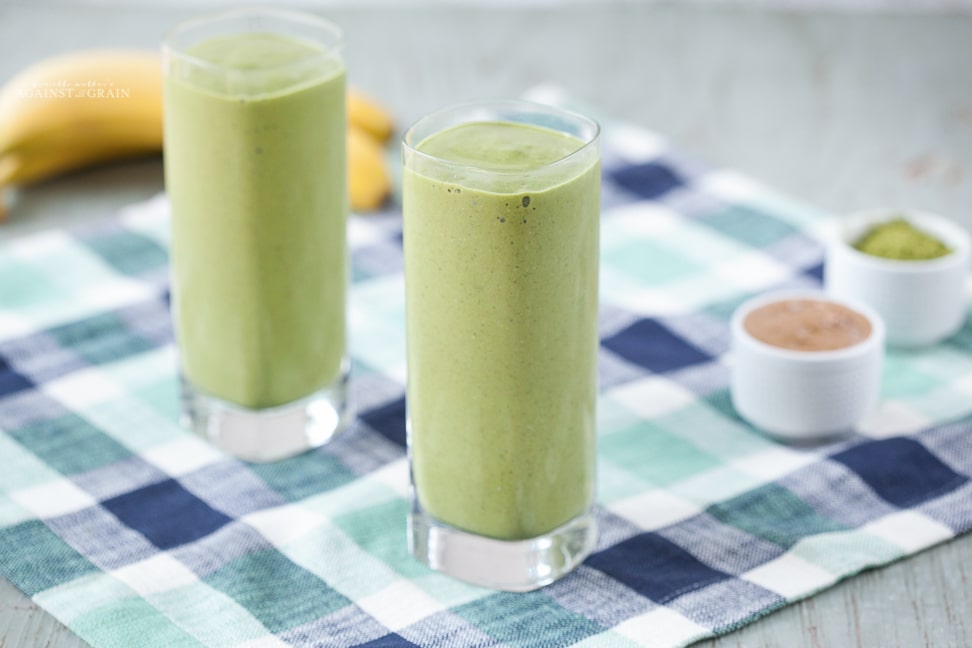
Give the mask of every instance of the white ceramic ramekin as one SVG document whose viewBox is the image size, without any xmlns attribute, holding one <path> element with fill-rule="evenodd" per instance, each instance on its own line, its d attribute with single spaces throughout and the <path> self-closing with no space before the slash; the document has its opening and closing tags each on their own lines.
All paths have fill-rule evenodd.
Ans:
<svg viewBox="0 0 972 648">
<path fill-rule="evenodd" d="M 888 209 L 875 209 L 854 214 L 844 219 L 832 234 L 828 243 L 824 272 L 826 290 L 834 296 L 858 300 L 873 307 L 884 318 L 888 344 L 900 346 L 917 346 L 935 343 L 956 332 L 963 324 L 967 311 L 965 282 L 970 270 L 971 248 L 969 234 L 959 225 L 947 219 L 929 213 Z M 944 242 L 953 251 L 943 257 L 927 260 L 896 260 L 877 257 L 856 250 L 853 246 L 869 230 L 879 224 L 899 217 Z"/>
<path fill-rule="evenodd" d="M 820 291 L 780 291 L 754 297 L 737 308 L 731 319 L 731 342 L 732 346 L 730 387 L 733 405 L 739 414 L 757 428 L 770 435 L 787 441 L 814 441 L 848 433 L 875 409 L 879 398 L 881 369 L 884 355 L 884 326 L 879 314 L 864 304 L 841 298 L 835 298 Z M 779 301 L 805 299 L 836 303 L 865 316 L 871 327 L 870 335 L 862 341 L 842 349 L 823 351 L 797 351 L 770 345 L 755 338 L 744 326 L 746 316 L 759 307 Z"/>
</svg>

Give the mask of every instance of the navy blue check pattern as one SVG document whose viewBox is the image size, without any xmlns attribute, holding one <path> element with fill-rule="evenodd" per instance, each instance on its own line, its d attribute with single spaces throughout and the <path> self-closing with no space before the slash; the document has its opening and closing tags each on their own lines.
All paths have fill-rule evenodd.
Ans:
<svg viewBox="0 0 972 648">
<path fill-rule="evenodd" d="M 406 548 L 405 365 L 400 213 L 396 207 L 350 220 L 354 278 L 349 305 L 356 419 L 349 432 L 324 448 L 270 465 L 249 465 L 222 454 L 185 431 L 179 423 L 167 280 L 168 208 L 164 196 L 126 210 L 118 217 L 75 231 L 38 234 L 0 249 L 0 536 L 0 573 L 94 646 L 680 646 L 733 629 L 871 566 L 886 564 L 968 531 L 972 522 L 972 324 L 938 346 L 909 354 L 888 353 L 880 411 L 850 438 L 817 447 L 786 447 L 764 436 L 735 414 L 728 393 L 728 317 L 739 303 L 762 290 L 819 286 L 823 258 L 817 234 L 827 217 L 729 171 L 707 169 L 669 150 L 654 136 L 625 127 L 608 127 L 604 135 L 598 509 L 601 533 L 597 550 L 570 576 L 529 595 L 494 592 L 458 583 L 411 560 Z"/>
</svg>

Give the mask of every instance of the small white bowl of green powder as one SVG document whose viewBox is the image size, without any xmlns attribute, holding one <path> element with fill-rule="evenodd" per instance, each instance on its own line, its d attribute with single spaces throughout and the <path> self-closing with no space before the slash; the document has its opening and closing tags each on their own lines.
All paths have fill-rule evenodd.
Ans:
<svg viewBox="0 0 972 648">
<path fill-rule="evenodd" d="M 972 264 L 972 245 L 968 231 L 953 221 L 930 213 L 889 209 L 877 209 L 854 214 L 843 220 L 828 247 L 825 265 L 825 287 L 832 295 L 858 300 L 872 307 L 885 321 L 887 343 L 899 346 L 921 346 L 935 343 L 954 334 L 964 323 L 968 310 L 967 280 Z"/>
</svg>

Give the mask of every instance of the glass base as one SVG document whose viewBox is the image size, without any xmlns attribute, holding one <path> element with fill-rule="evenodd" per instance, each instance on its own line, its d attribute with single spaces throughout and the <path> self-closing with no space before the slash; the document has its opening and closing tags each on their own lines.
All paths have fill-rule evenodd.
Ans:
<svg viewBox="0 0 972 648">
<path fill-rule="evenodd" d="M 351 417 L 351 410 L 348 403 L 348 370 L 343 368 L 339 378 L 331 385 L 304 398 L 285 405 L 259 410 L 247 409 L 208 395 L 198 390 L 183 377 L 181 381 L 181 405 L 184 424 L 194 432 L 229 454 L 249 462 L 261 463 L 274 461 L 293 456 L 328 442 L 346 427 Z"/>
<path fill-rule="evenodd" d="M 431 568 L 454 578 L 476 585 L 504 591 L 523 592 L 534 590 L 549 584 L 570 572 L 586 558 L 595 547 L 597 538 L 597 523 L 593 508 L 547 534 L 526 540 L 508 541 L 482 536 L 455 528 L 435 519 L 422 510 L 413 493 L 411 511 L 408 517 L 408 544 L 410 553 L 418 560 Z"/>
</svg>

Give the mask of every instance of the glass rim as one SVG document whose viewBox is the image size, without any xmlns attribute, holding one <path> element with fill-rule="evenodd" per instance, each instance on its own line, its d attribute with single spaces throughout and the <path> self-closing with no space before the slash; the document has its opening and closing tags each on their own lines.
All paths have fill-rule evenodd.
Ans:
<svg viewBox="0 0 972 648">
<path fill-rule="evenodd" d="M 164 33 L 161 43 L 163 52 L 175 56 L 191 65 L 209 69 L 241 73 L 252 72 L 264 73 L 268 71 L 288 68 L 314 60 L 330 58 L 340 53 L 345 44 L 344 32 L 336 23 L 312 13 L 298 10 L 259 6 L 238 8 L 208 13 L 180 22 Z M 220 22 L 227 19 L 242 18 L 248 16 L 266 16 L 321 28 L 333 37 L 334 43 L 328 46 L 319 53 L 310 54 L 299 59 L 255 70 L 247 69 L 221 63 L 215 63 L 187 53 L 186 48 L 174 44 L 175 38 L 193 29 L 207 24 Z"/>
<path fill-rule="evenodd" d="M 575 111 L 553 105 L 518 99 L 502 99 L 466 102 L 450 105 L 422 116 L 410 125 L 403 134 L 401 141 L 404 151 L 430 163 L 468 170 L 488 176 L 523 176 L 524 170 L 487 169 L 475 164 L 459 162 L 424 152 L 416 147 L 422 142 L 409 142 L 416 129 L 426 122 L 451 113 L 457 113 L 494 108 L 519 109 L 520 114 L 531 113 L 552 114 L 591 127 L 591 134 L 585 139 L 574 137 L 582 142 L 581 146 L 562 157 L 547 163 L 528 169 L 528 173 L 534 173 L 557 167 L 575 159 L 597 146 L 601 132 L 600 124 L 594 119 Z M 429 136 L 439 133 L 446 129 L 467 123 L 480 123 L 488 121 L 506 121 L 510 123 L 524 123 L 498 119 L 491 120 L 483 119 L 459 121 L 434 131 Z M 530 124 L 538 127 L 562 133 L 566 131 L 539 124 Z"/>
</svg>

